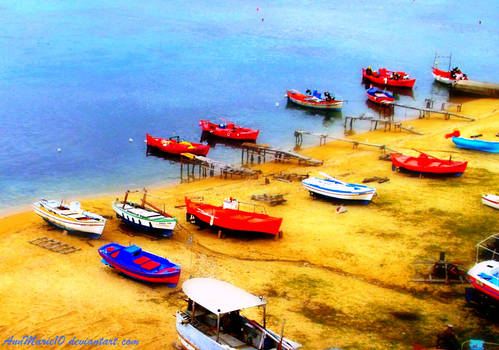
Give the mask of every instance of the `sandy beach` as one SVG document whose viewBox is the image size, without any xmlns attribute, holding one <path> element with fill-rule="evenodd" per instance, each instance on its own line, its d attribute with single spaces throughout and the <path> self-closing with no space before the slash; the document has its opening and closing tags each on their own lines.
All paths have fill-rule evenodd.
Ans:
<svg viewBox="0 0 499 350">
<path fill-rule="evenodd" d="M 80 339 L 117 338 L 129 348 L 148 349 L 171 348 L 176 341 L 174 311 L 185 307 L 180 285 L 189 277 L 212 277 L 227 281 L 268 300 L 269 328 L 279 331 L 285 319 L 285 336 L 303 344 L 305 349 L 408 349 L 415 343 L 434 345 L 436 334 L 452 323 L 461 342 L 475 336 L 498 338 L 499 327 L 479 317 L 465 305 L 464 285 L 433 285 L 411 282 L 412 278 L 421 277 L 414 268 L 414 261 L 438 259 L 439 252 L 445 251 L 449 260 L 460 261 L 465 271 L 474 264 L 476 242 L 499 231 L 499 212 L 481 204 L 481 194 L 499 192 L 499 155 L 459 149 L 443 135 L 459 128 L 463 136 L 483 134 L 483 139 L 496 140 L 499 129 L 499 99 L 467 99 L 463 104 L 461 113 L 476 118 L 473 122 L 455 118 L 447 120 L 440 116 L 406 121 L 403 126 L 414 128 L 425 135 L 380 130 L 349 136 L 351 139 L 385 145 L 408 154 L 417 155 L 416 149 L 439 157 L 468 161 L 468 168 L 462 177 L 427 178 L 392 172 L 391 162 L 378 159 L 382 152 L 376 148 L 336 141 L 320 146 L 304 149 L 300 153 L 325 161 L 321 167 L 304 166 L 293 163 L 267 163 L 259 166 L 263 174 L 257 179 L 209 179 L 151 190 L 157 203 L 165 202 L 169 212 L 180 219 L 172 239 L 154 240 L 122 225 L 114 216 L 110 202 L 124 193 L 81 200 L 83 208 L 110 218 L 100 241 L 68 235 L 48 224 L 30 210 L 2 217 L 0 221 L 0 298 L 4 307 L 0 321 L 0 339 L 2 343 L 12 336 L 17 340 L 26 335 L 50 338 L 66 336 L 66 344 L 57 348 L 90 348 L 67 345 L 73 337 Z M 218 205 L 229 196 L 250 203 L 252 194 L 271 194 L 285 194 L 286 204 L 266 208 L 268 215 L 283 217 L 283 238 L 279 240 L 264 237 L 234 236 L 219 239 L 213 230 L 201 229 L 185 221 L 184 196 L 202 196 L 206 202 Z M 125 278 L 100 262 L 97 248 L 109 242 L 139 245 L 145 250 L 164 256 L 183 267 L 179 287 L 150 286 Z M 322 171 L 348 182 L 361 183 L 364 178 L 376 176 L 390 178 L 386 183 L 372 183 L 378 194 L 370 205 L 346 205 L 347 213 L 335 214 L 336 205 L 325 200 L 312 198 L 299 182 L 281 182 L 269 177 L 271 183 L 265 184 L 264 175 L 280 172 L 316 175 Z M 45 235 L 82 249 L 64 256 L 33 245 L 28 242 Z M 262 316 L 251 310 L 249 315 L 259 320 Z M 139 345 L 126 345 L 126 340 L 137 341 Z M 186 244 L 191 236 L 194 243 Z"/>
</svg>

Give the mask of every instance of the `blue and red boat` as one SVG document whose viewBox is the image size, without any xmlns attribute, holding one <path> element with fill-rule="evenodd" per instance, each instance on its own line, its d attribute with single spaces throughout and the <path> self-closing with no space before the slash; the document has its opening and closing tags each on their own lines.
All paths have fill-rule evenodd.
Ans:
<svg viewBox="0 0 499 350">
<path fill-rule="evenodd" d="M 109 265 L 125 275 L 144 282 L 160 283 L 164 283 L 171 287 L 177 286 L 181 271 L 181 267 L 171 262 L 167 259 L 142 250 L 139 246 L 133 245 L 126 247 L 113 242 L 101 247 L 98 251 L 100 255 L 103 259 L 103 263 Z"/>
<path fill-rule="evenodd" d="M 383 90 L 380 89 L 371 85 L 371 86 L 367 91 L 366 89 L 366 94 L 369 100 L 377 104 L 389 104 L 394 102 L 394 95 L 387 91 Z"/>
</svg>

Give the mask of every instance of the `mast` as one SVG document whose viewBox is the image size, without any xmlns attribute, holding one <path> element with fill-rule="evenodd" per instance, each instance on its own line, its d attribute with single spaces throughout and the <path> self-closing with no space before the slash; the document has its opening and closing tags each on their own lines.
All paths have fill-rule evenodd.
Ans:
<svg viewBox="0 0 499 350">
<path fill-rule="evenodd" d="M 128 195 L 130 191 L 128 189 L 125 194 L 124 201 L 123 199 L 123 204 L 122 208 L 124 209 L 124 208 L 126 204 Z"/>
</svg>

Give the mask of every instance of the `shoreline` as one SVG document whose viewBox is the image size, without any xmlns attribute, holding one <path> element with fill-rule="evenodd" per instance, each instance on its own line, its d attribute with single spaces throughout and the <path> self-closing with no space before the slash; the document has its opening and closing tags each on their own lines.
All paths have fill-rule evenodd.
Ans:
<svg viewBox="0 0 499 350">
<path fill-rule="evenodd" d="M 464 271 L 473 264 L 476 242 L 499 230 L 498 212 L 481 204 L 480 194 L 485 191 L 498 191 L 499 155 L 458 149 L 442 135 L 458 127 L 464 135 L 483 133 L 485 139 L 492 137 L 492 130 L 499 130 L 499 99 L 470 100 L 463 105 L 463 112 L 478 117 L 475 122 L 441 118 L 413 119 L 402 122 L 425 135 L 378 130 L 352 135 L 347 138 L 386 145 L 411 154 L 417 149 L 439 156 L 452 154 L 452 159 L 469 161 L 467 171 L 459 178 L 423 178 L 392 172 L 390 162 L 379 160 L 380 150 L 338 141 L 302 149 L 300 153 L 324 161 L 323 166 L 302 166 L 294 162 L 284 163 L 268 162 L 255 167 L 267 174 L 280 172 L 317 174 L 320 170 L 349 182 L 359 183 L 365 178 L 375 176 L 390 178 L 386 183 L 372 183 L 379 195 L 368 205 L 346 205 L 347 213 L 335 214 L 336 205 L 326 200 L 312 199 L 299 182 L 283 182 L 271 179 L 267 185 L 261 175 L 258 179 L 220 179 L 216 177 L 170 186 L 148 187 L 151 194 L 162 199 L 170 213 L 180 220 L 171 240 L 155 240 L 128 229 L 115 218 L 110 203 L 117 193 L 81 199 L 83 208 L 111 217 L 100 240 L 89 240 L 65 234 L 47 224 L 31 210 L 0 218 L 0 253 L 5 259 L 0 276 L 0 296 L 6 303 L 0 335 L 6 339 L 12 335 L 16 338 L 30 331 L 46 336 L 64 334 L 78 337 L 137 338 L 141 348 L 165 347 L 176 341 L 174 318 L 170 316 L 185 306 L 182 298 L 181 283 L 190 277 L 212 277 L 227 281 L 254 294 L 265 296 L 268 302 L 268 326 L 277 332 L 286 319 L 286 336 L 305 345 L 304 349 L 337 348 L 407 349 L 415 343 L 430 345 L 447 323 L 452 323 L 461 342 L 488 329 L 498 334 L 499 326 L 479 320 L 464 309 L 464 285 L 430 285 L 411 282 L 415 275 L 413 261 L 436 259 L 440 251 L 445 251 L 449 260 L 462 261 Z M 185 221 L 184 196 L 203 196 L 208 203 L 218 204 L 229 195 L 246 203 L 256 193 L 284 194 L 287 201 L 285 205 L 272 206 L 264 205 L 269 215 L 284 218 L 282 228 L 284 235 L 280 240 L 244 235 L 219 239 L 211 229 L 201 229 Z M 96 249 L 111 241 L 126 244 L 135 244 L 178 263 L 183 269 L 178 287 L 149 286 L 127 279 L 101 264 Z M 82 249 L 66 256 L 26 243 L 41 236 L 51 237 Z M 249 316 L 260 319 L 259 315 L 249 309 Z M 26 274 L 35 277 L 25 284 Z"/>
</svg>

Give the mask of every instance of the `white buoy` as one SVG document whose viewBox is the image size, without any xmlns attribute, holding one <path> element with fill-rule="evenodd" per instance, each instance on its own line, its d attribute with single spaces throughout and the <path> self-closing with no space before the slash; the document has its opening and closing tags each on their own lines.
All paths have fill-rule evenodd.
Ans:
<svg viewBox="0 0 499 350">
<path fill-rule="evenodd" d="M 132 140 L 134 139 L 130 138 L 128 140 L 130 143 L 134 141 Z"/>
<path fill-rule="evenodd" d="M 341 206 L 340 206 L 336 208 L 336 213 L 339 214 L 347 212 L 347 209 L 345 207 Z"/>
<path fill-rule="evenodd" d="M 146 143 L 147 143 L 147 139 L 144 139 L 143 142 Z"/>
<path fill-rule="evenodd" d="M 277 107 L 279 107 L 279 102 L 276 102 L 275 105 Z"/>
<path fill-rule="evenodd" d="M 61 152 L 61 148 L 57 148 L 57 152 Z"/>
</svg>

